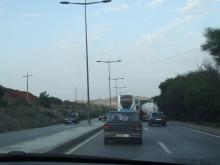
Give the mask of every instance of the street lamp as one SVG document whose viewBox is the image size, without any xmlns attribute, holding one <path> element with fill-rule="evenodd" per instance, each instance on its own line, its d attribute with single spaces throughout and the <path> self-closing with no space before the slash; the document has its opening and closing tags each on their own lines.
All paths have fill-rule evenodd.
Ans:
<svg viewBox="0 0 220 165">
<path fill-rule="evenodd" d="M 90 2 L 86 3 L 88 2 L 85 0 L 85 2 L 83 3 L 72 2 L 66 1 L 62 1 L 59 3 L 64 4 L 69 4 L 82 5 L 88 5 L 100 3 L 107 3 L 112 1 L 110 0 L 106 0 L 100 1 Z"/>
<path fill-rule="evenodd" d="M 115 87 L 113 88 L 118 88 L 119 90 L 120 96 L 122 93 L 121 89 L 123 89 L 128 88 L 126 87 Z"/>
<path fill-rule="evenodd" d="M 110 73 L 110 64 L 116 62 L 121 62 L 121 60 L 112 60 L 100 61 L 101 60 L 95 62 L 100 62 L 107 63 L 108 64 L 108 68 L 109 78 L 108 77 L 109 83 L 109 97 L 110 107 L 110 111 L 111 109 L 111 87 L 110 82 L 111 78 Z"/>
<path fill-rule="evenodd" d="M 123 94 L 127 95 L 128 90 L 124 90 L 126 91 L 121 91 L 121 94 Z"/>
<path fill-rule="evenodd" d="M 91 125 L 90 112 L 90 98 L 89 81 L 89 69 L 88 52 L 88 43 L 87 26 L 87 5 L 90 5 L 100 3 L 104 3 L 111 2 L 111 0 L 104 0 L 100 1 L 90 2 L 87 3 L 87 0 L 85 0 L 84 3 L 78 3 L 65 1 L 61 1 L 60 3 L 65 5 L 68 4 L 80 5 L 84 5 L 85 17 L 84 16 L 85 22 L 85 38 L 86 54 L 86 65 L 87 81 L 87 96 L 88 112 L 88 121 L 89 125 Z"/>
<path fill-rule="evenodd" d="M 118 83 L 116 82 L 119 80 L 126 79 L 124 78 L 114 78 L 111 80 L 115 80 L 116 84 L 116 89 L 115 87 L 116 91 L 116 103 L 117 101 L 117 92 L 118 94 L 117 87 Z"/>
</svg>

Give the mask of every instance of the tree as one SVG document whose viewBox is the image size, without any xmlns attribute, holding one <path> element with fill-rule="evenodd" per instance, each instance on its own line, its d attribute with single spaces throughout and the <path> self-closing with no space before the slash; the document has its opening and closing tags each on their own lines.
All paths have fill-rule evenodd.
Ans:
<svg viewBox="0 0 220 165">
<path fill-rule="evenodd" d="M 1 86 L 0 89 L 0 101 L 1 99 L 4 95 L 5 94 L 3 89 L 2 88 Z"/>
<path fill-rule="evenodd" d="M 205 51 L 209 52 L 212 57 L 213 55 L 213 57 L 217 64 L 218 65 L 220 66 L 220 29 L 211 28 L 207 28 L 204 34 L 204 35 L 206 39 L 205 43 L 202 45 L 201 46 L 202 50 Z"/>
<path fill-rule="evenodd" d="M 38 99 L 38 104 L 46 108 L 49 108 L 50 106 L 50 102 L 49 93 L 48 95 L 46 91 L 43 92 L 41 92 L 40 95 Z"/>
<path fill-rule="evenodd" d="M 64 102 L 60 99 L 55 97 L 50 97 L 49 100 L 50 100 L 50 104 L 59 105 L 60 105 Z"/>
<path fill-rule="evenodd" d="M 0 85 L 0 106 L 7 106 L 7 102 L 3 99 L 3 97 L 5 94 L 4 90 Z"/>
</svg>

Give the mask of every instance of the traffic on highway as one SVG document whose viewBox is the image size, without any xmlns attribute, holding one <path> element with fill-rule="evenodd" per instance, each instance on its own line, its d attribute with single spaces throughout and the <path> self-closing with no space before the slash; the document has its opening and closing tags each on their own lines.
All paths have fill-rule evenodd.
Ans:
<svg viewBox="0 0 220 165">
<path fill-rule="evenodd" d="M 184 0 L 180 1 L 164 0 L 50 0 L 19 0 L 0 0 L 0 7 L 0 143 L 0 165 L 9 164 L 19 165 L 24 164 L 166 164 L 220 165 L 220 27 L 219 23 L 220 7 L 220 0 Z"/>
</svg>

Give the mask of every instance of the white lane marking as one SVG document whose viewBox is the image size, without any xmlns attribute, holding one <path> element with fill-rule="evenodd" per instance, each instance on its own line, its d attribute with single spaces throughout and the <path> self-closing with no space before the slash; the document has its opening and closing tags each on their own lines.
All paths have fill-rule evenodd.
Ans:
<svg viewBox="0 0 220 165">
<path fill-rule="evenodd" d="M 182 126 L 178 126 L 184 129 L 190 130 L 198 133 L 206 135 L 220 139 L 220 136 L 219 136 L 212 134 L 201 131 L 195 129 L 189 128 Z"/>
<path fill-rule="evenodd" d="M 160 141 L 158 141 L 158 143 L 163 150 L 168 154 L 169 154 L 173 153 L 169 150 L 167 146 Z"/>
<path fill-rule="evenodd" d="M 75 147 L 66 152 L 65 154 L 70 154 L 74 152 L 84 145 L 97 136 L 103 132 L 103 130 L 101 130 L 101 131 L 92 136 L 86 140 L 79 144 Z"/>
<path fill-rule="evenodd" d="M 147 127 L 143 128 L 146 130 L 144 131 L 148 131 L 148 128 Z"/>
</svg>

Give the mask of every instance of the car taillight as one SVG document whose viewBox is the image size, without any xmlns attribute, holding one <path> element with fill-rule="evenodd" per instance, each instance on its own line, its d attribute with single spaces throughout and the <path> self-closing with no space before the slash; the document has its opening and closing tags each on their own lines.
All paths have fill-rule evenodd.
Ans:
<svg viewBox="0 0 220 165">
<path fill-rule="evenodd" d="M 142 129 L 141 126 L 142 125 L 135 125 L 135 129 L 136 131 L 140 131 Z"/>
<path fill-rule="evenodd" d="M 107 130 L 111 129 L 111 125 L 107 124 L 105 124 L 104 127 L 105 130 Z"/>
</svg>

